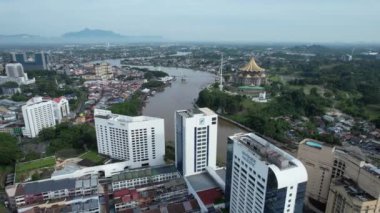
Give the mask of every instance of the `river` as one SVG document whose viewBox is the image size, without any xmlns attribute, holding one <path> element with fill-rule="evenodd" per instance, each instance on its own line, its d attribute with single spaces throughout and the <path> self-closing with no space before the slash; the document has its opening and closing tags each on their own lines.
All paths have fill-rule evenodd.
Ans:
<svg viewBox="0 0 380 213">
<path fill-rule="evenodd" d="M 166 87 L 164 91 L 156 93 L 154 96 L 149 98 L 148 101 L 143 109 L 143 115 L 165 118 L 165 135 L 166 141 L 170 141 L 173 146 L 175 128 L 174 125 L 174 114 L 176 110 L 187 109 L 193 108 L 193 102 L 198 97 L 198 93 L 205 87 L 214 82 L 215 78 L 215 75 L 207 72 L 193 70 L 191 69 L 178 68 L 162 67 L 161 68 L 150 66 L 138 66 L 142 68 L 147 68 L 151 70 L 160 70 L 167 73 L 172 76 L 177 76 L 177 80 L 172 82 L 171 86 Z M 224 164 L 226 160 L 227 137 L 236 133 L 245 132 L 244 130 L 239 127 L 219 118 L 218 127 L 217 158 L 217 163 Z M 115 66 L 120 66 L 120 60 L 116 59 L 104 60 Z M 185 77 L 186 81 L 182 82 L 181 80 L 181 76 Z"/>
<path fill-rule="evenodd" d="M 165 135 L 166 141 L 174 142 L 174 134 L 175 130 L 174 121 L 174 114 L 176 110 L 187 109 L 193 108 L 193 101 L 197 98 L 200 91 L 211 83 L 213 83 L 215 79 L 215 75 L 207 72 L 192 70 L 191 69 L 177 68 L 161 67 L 160 70 L 167 73 L 172 76 L 178 76 L 176 81 L 172 82 L 171 86 L 165 88 L 163 92 L 156 93 L 156 95 L 149 98 L 147 103 L 143 110 L 143 115 L 165 118 Z M 226 153 L 227 137 L 239 132 L 245 132 L 242 129 L 219 118 L 218 127 L 218 144 L 217 150 L 218 154 L 217 159 L 218 163 L 224 164 L 226 159 Z M 158 67 L 142 66 L 151 70 L 158 70 Z M 185 76 L 186 81 L 182 82 L 179 76 Z"/>
</svg>

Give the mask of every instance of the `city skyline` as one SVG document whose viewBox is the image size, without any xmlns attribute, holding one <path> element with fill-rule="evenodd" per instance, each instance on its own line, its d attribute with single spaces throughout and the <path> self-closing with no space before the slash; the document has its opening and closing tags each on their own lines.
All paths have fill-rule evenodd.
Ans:
<svg viewBox="0 0 380 213">
<path fill-rule="evenodd" d="M 0 33 L 4 35 L 21 34 L 25 33 L 47 37 L 57 37 L 68 32 L 81 30 L 85 28 L 110 30 L 120 34 L 131 36 L 162 36 L 165 40 L 174 41 L 205 41 L 256 42 L 379 42 L 380 39 L 376 36 L 380 31 L 376 26 L 380 19 L 377 15 L 380 2 L 367 0 L 365 4 L 355 1 L 333 1 L 286 1 L 279 3 L 273 0 L 264 2 L 243 0 L 235 1 L 186 1 L 176 2 L 165 0 L 151 2 L 147 1 L 116 1 L 112 4 L 103 0 L 92 1 L 90 4 L 88 0 L 72 1 L 47 1 L 43 0 L 31 1 L 20 0 L 14 1 L 0 0 L 1 15 L 0 24 L 4 26 Z"/>
</svg>

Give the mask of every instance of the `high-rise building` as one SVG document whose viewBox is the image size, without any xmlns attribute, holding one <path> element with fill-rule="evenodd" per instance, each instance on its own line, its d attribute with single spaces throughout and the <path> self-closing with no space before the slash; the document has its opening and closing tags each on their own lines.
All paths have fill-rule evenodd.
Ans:
<svg viewBox="0 0 380 213">
<path fill-rule="evenodd" d="M 175 112 L 175 127 L 176 131 L 175 140 L 175 159 L 177 168 L 183 176 L 187 176 L 200 173 L 205 171 L 206 167 L 216 168 L 217 137 L 217 115 L 211 110 L 207 108 L 198 108 L 200 109 L 188 110 L 179 110 Z"/>
<path fill-rule="evenodd" d="M 56 122 L 54 114 L 53 102 L 50 100 L 45 100 L 41 97 L 34 97 L 27 101 L 26 105 L 22 106 L 22 110 L 25 127 L 22 128 L 22 132 L 24 136 L 33 138 L 37 136 L 42 129 L 55 126 Z"/>
<path fill-rule="evenodd" d="M 108 110 L 95 109 L 94 113 L 98 152 L 110 156 L 111 158 L 128 161 L 130 162 L 130 167 L 133 168 L 144 166 L 155 166 L 164 164 L 165 147 L 164 126 L 164 120 L 160 118 L 149 117 L 145 116 L 139 116 L 133 117 L 115 114 Z"/>
<path fill-rule="evenodd" d="M 303 212 L 303 204 L 306 187 L 307 177 L 306 169 L 300 161 L 284 151 L 273 145 L 264 139 L 252 133 L 238 134 L 228 137 L 227 165 L 226 178 L 226 193 L 227 205 L 231 213 L 240 212 L 264 212 L 268 213 L 289 212 Z"/>
<path fill-rule="evenodd" d="M 316 212 L 380 212 L 380 169 L 371 164 L 365 162 L 359 154 L 352 151 L 345 150 L 341 147 L 336 147 L 325 143 L 310 139 L 305 139 L 299 143 L 298 157 L 304 164 L 310 178 L 308 182 L 306 194 L 306 205 L 311 209 Z"/>
<path fill-rule="evenodd" d="M 25 73 L 23 68 L 22 64 L 18 63 L 7 63 L 5 69 L 6 67 L 6 75 L 8 76 L 0 76 L 0 84 L 2 84 L 6 82 L 14 82 L 18 84 L 18 85 L 22 85 L 35 83 L 35 79 L 28 79 L 27 73 Z"/>
<path fill-rule="evenodd" d="M 66 98 L 67 97 L 62 96 L 61 97 L 55 98 L 53 99 L 53 103 L 55 119 L 56 119 L 57 123 L 61 123 L 63 119 L 63 118 L 68 117 L 70 113 L 69 102 Z"/>
<path fill-rule="evenodd" d="M 55 126 L 57 123 L 61 123 L 64 118 L 69 116 L 70 110 L 68 101 L 63 95 L 62 97 L 51 99 L 50 98 L 34 97 L 27 101 L 26 105 L 22 106 L 22 110 L 25 127 L 23 127 L 22 131 L 24 136 L 33 138 L 37 136 L 42 129 Z"/>
<path fill-rule="evenodd" d="M 18 63 L 10 63 L 6 64 L 6 75 L 9 77 L 24 77 L 24 70 L 22 64 Z"/>
<path fill-rule="evenodd" d="M 22 64 L 23 65 L 25 70 L 29 71 L 30 70 L 50 70 L 50 63 L 49 54 L 43 52 L 39 52 L 34 54 L 34 58 L 30 60 L 27 57 L 25 53 L 11 53 L 11 56 L 12 60 Z"/>
</svg>

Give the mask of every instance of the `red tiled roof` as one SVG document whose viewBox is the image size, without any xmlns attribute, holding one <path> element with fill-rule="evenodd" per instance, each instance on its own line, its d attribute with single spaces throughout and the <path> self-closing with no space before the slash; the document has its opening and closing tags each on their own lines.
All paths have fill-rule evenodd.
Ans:
<svg viewBox="0 0 380 213">
<path fill-rule="evenodd" d="M 224 197 L 222 190 L 219 188 L 212 188 L 214 189 L 210 189 L 203 191 L 197 192 L 198 195 L 204 204 L 207 205 L 213 204 L 217 199 L 220 199 Z"/>
<path fill-rule="evenodd" d="M 62 101 L 63 96 L 56 98 L 53 99 L 54 102 L 59 103 L 60 103 L 61 99 Z"/>
</svg>

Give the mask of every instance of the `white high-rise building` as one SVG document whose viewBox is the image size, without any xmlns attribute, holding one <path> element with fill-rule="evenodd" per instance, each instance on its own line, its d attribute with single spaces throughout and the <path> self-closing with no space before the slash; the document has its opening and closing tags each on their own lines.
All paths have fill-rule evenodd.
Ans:
<svg viewBox="0 0 380 213">
<path fill-rule="evenodd" d="M 217 135 L 217 115 L 211 110 L 207 108 L 198 108 L 200 109 L 188 110 L 180 110 L 176 111 L 175 116 L 175 159 L 177 168 L 183 176 L 187 176 L 200 173 L 205 171 L 206 167 L 216 169 Z"/>
<path fill-rule="evenodd" d="M 19 63 L 9 63 L 5 65 L 6 75 L 8 76 L 0 76 L 0 84 L 2 84 L 6 82 L 15 82 L 20 85 L 23 85 L 35 83 L 35 78 L 31 79 L 29 79 L 27 73 L 24 72 L 23 65 Z"/>
<path fill-rule="evenodd" d="M 26 105 L 22 106 L 22 110 L 25 127 L 22 128 L 22 132 L 24 136 L 33 138 L 37 136 L 42 129 L 55 126 L 56 122 L 54 114 L 53 102 L 50 100 L 45 100 L 41 97 L 34 97 L 26 102 Z"/>
<path fill-rule="evenodd" d="M 115 114 L 108 110 L 95 109 L 94 113 L 98 152 L 110 156 L 111 158 L 128 161 L 130 162 L 130 168 L 134 168 L 144 166 L 155 166 L 164 164 L 165 147 L 164 124 L 164 119 L 144 116 L 139 116 L 133 117 Z"/>
<path fill-rule="evenodd" d="M 299 213 L 303 212 L 303 204 L 305 195 L 307 178 L 307 172 L 304 166 L 299 160 L 260 137 L 252 133 L 238 134 L 229 137 L 228 141 L 226 183 L 226 197 L 228 202 L 229 209 L 231 213 L 249 212 L 283 213 L 294 212 Z"/>
<path fill-rule="evenodd" d="M 54 98 L 53 101 L 54 113 L 56 121 L 59 123 L 61 123 L 64 117 L 68 117 L 70 113 L 69 102 L 64 96 L 60 96 L 62 97 Z"/>
<path fill-rule="evenodd" d="M 10 63 L 6 64 L 6 75 L 9 77 L 23 77 L 25 73 L 24 74 L 24 70 L 22 64 L 18 63 Z"/>
</svg>

